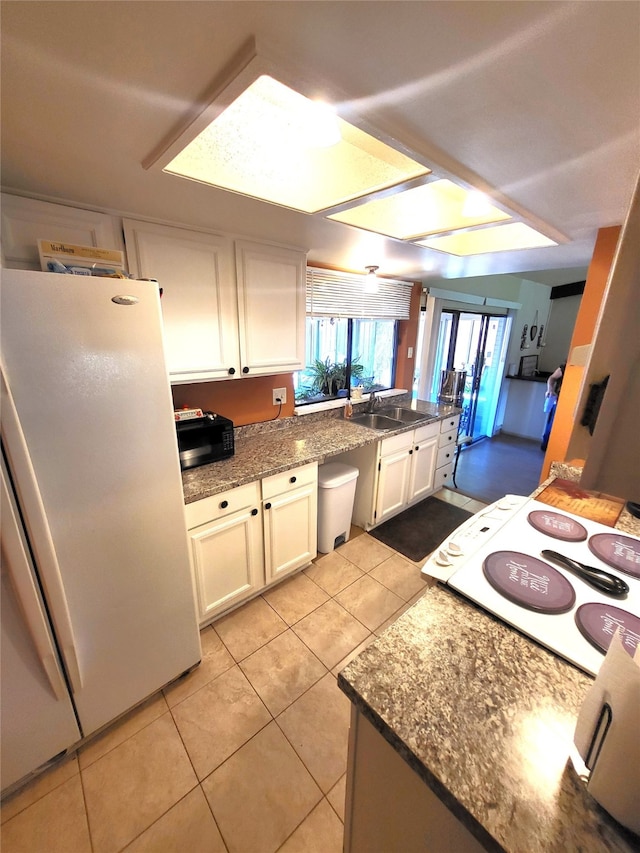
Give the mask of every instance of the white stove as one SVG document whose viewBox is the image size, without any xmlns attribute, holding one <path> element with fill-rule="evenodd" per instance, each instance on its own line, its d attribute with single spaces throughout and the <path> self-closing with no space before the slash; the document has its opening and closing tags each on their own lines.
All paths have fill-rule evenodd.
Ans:
<svg viewBox="0 0 640 853">
<path fill-rule="evenodd" d="M 621 627 L 623 642 L 631 654 L 640 642 L 640 539 L 529 498 L 508 495 L 469 519 L 452 533 L 428 558 L 421 570 L 424 575 L 440 580 L 489 612 L 591 675 L 597 674 L 616 628 Z M 542 551 L 552 551 L 621 579 L 629 588 L 624 597 L 614 597 L 596 588 L 554 560 L 542 555 Z"/>
</svg>

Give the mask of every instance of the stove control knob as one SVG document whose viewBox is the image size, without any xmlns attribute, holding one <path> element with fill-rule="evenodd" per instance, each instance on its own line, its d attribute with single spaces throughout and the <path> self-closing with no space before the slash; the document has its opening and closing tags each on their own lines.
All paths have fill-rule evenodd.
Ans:
<svg viewBox="0 0 640 853">
<path fill-rule="evenodd" d="M 460 556 L 464 553 L 462 548 L 457 542 L 452 540 L 448 543 L 447 548 L 447 554 L 455 557 Z"/>
<path fill-rule="evenodd" d="M 440 550 L 436 556 L 435 561 L 438 565 L 442 566 L 446 566 L 453 565 L 447 554 L 444 550 Z"/>
</svg>

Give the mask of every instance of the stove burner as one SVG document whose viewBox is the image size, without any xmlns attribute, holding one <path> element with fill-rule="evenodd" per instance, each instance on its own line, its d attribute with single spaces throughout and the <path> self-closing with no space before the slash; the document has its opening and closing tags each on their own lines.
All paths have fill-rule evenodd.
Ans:
<svg viewBox="0 0 640 853">
<path fill-rule="evenodd" d="M 483 562 L 483 570 L 485 576 L 493 588 L 509 600 L 528 609 L 538 612 L 550 614 L 558 614 L 566 612 L 572 608 L 575 602 L 575 593 L 571 584 L 561 573 L 539 559 L 515 551 L 498 551 L 488 555 Z"/>
<path fill-rule="evenodd" d="M 608 604 L 594 603 L 580 605 L 575 614 L 575 621 L 578 628 L 584 637 L 601 652 L 606 653 L 617 627 L 621 627 L 621 639 L 624 648 L 633 656 L 636 648 L 640 643 L 640 618 L 624 610 Z"/>
<path fill-rule="evenodd" d="M 574 542 L 582 541 L 586 539 L 588 534 L 586 528 L 577 521 L 563 514 L 553 511 L 537 510 L 529 513 L 528 518 L 529 523 L 537 530 L 559 540 Z"/>
<path fill-rule="evenodd" d="M 593 554 L 608 565 L 640 580 L 640 540 L 614 532 L 598 533 L 590 537 L 588 545 Z"/>
</svg>

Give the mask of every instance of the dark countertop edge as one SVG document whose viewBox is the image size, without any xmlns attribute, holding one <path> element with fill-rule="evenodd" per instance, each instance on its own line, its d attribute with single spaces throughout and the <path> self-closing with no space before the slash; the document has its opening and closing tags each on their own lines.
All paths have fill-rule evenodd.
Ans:
<svg viewBox="0 0 640 853">
<path fill-rule="evenodd" d="M 192 488 L 192 480 L 219 472 L 219 481 L 214 484 L 209 483 L 199 494 L 184 494 L 184 501 L 186 505 L 243 485 L 314 462 L 320 464 L 334 456 L 393 436 L 405 433 L 437 421 L 461 414 L 462 409 L 446 404 L 419 400 L 405 406 L 428 415 L 424 421 L 406 424 L 392 430 L 381 431 L 359 424 L 355 424 L 342 416 L 342 409 L 331 410 L 340 413 L 313 420 L 308 424 L 300 417 L 290 426 L 284 428 L 264 429 L 260 432 L 239 437 L 236 442 L 237 454 L 252 453 L 252 447 L 260 448 L 260 443 L 275 436 L 282 441 L 295 437 L 294 432 L 304 432 L 306 426 L 314 426 L 318 429 L 329 424 L 335 428 L 349 430 L 350 438 L 344 446 L 310 452 L 302 458 L 285 458 L 280 462 L 261 468 L 258 460 L 241 472 L 224 476 L 221 466 L 234 460 L 235 456 L 182 472 L 183 490 Z M 359 430 L 357 436 L 352 430 Z M 303 417 L 313 418 L 314 414 Z"/>
<path fill-rule="evenodd" d="M 451 793 L 448 789 L 424 764 L 385 721 L 353 687 L 340 671 L 337 678 L 338 686 L 355 707 L 374 727 L 383 738 L 420 778 L 443 804 L 487 850 L 493 853 L 507 853 L 504 847 L 498 843 L 482 825 Z"/>
<path fill-rule="evenodd" d="M 549 376 L 538 376 L 540 375 L 532 376 L 523 376 L 507 374 L 505 377 L 506 379 L 519 380 L 529 382 L 546 383 Z"/>
</svg>

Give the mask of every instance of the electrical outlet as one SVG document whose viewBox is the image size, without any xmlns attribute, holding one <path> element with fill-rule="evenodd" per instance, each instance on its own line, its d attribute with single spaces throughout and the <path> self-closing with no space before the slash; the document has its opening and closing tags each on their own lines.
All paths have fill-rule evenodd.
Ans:
<svg viewBox="0 0 640 853">
<path fill-rule="evenodd" d="M 286 403 L 286 388 L 276 388 L 272 390 L 273 396 L 273 405 L 278 405 Z"/>
</svg>

